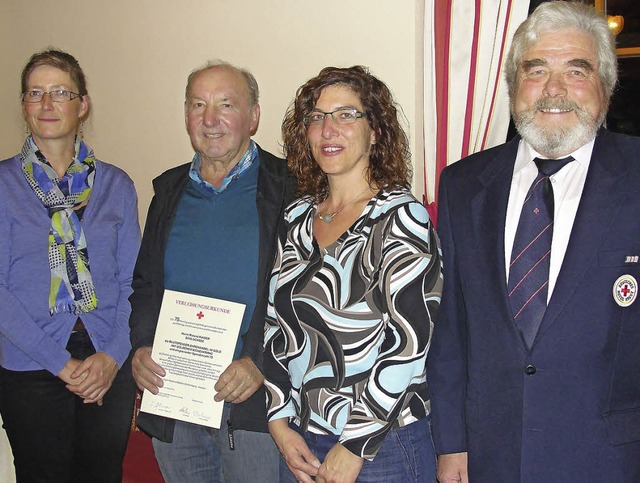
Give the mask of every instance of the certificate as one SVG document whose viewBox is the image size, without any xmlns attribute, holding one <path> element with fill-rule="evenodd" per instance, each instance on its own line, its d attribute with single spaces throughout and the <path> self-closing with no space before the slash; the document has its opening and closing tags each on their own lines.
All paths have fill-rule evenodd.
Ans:
<svg viewBox="0 0 640 483">
<path fill-rule="evenodd" d="M 156 396 L 145 389 L 142 400 L 141 411 L 219 429 L 221 424 L 224 401 L 214 402 L 215 391 L 214 386 L 220 375 L 232 361 L 245 308 L 243 304 L 168 290 L 165 290 L 152 351 L 152 359 L 165 369 L 164 385 Z"/>
</svg>

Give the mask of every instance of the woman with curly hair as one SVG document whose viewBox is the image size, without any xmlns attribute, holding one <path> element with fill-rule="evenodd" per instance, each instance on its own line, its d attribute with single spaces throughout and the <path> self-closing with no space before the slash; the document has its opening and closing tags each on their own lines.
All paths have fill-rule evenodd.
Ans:
<svg viewBox="0 0 640 483">
<path fill-rule="evenodd" d="M 410 167 L 408 141 L 398 119 L 398 112 L 388 87 L 360 65 L 349 68 L 327 67 L 300 88 L 283 124 L 284 147 L 292 172 L 298 177 L 300 198 L 288 207 L 285 215 L 288 228 L 286 239 L 281 240 L 272 276 L 265 340 L 265 367 L 270 432 L 282 453 L 280 481 L 346 481 L 435 482 L 435 458 L 430 434 L 428 393 L 425 372 L 426 358 L 442 285 L 440 248 L 427 212 L 409 191 Z"/>
</svg>

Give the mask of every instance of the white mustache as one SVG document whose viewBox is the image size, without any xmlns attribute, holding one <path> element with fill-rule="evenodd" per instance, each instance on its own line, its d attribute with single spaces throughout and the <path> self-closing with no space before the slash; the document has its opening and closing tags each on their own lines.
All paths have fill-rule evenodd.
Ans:
<svg viewBox="0 0 640 483">
<path fill-rule="evenodd" d="M 544 98 L 537 100 L 534 107 L 538 110 L 546 110 L 553 109 L 569 111 L 570 110 L 579 111 L 583 110 L 574 102 L 566 99 L 559 99 Z"/>
</svg>

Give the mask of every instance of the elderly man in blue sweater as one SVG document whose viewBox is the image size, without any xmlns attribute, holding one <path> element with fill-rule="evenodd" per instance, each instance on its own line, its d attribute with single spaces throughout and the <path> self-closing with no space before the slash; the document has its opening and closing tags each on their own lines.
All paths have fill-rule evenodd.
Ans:
<svg viewBox="0 0 640 483">
<path fill-rule="evenodd" d="M 152 436 L 155 453 L 166 482 L 276 481 L 278 477 L 278 452 L 267 431 L 262 365 L 262 341 L 266 304 L 267 281 L 271 270 L 277 235 L 282 228 L 282 211 L 293 195 L 293 185 L 284 161 L 261 149 L 251 138 L 258 126 L 260 112 L 257 81 L 249 72 L 223 62 L 211 62 L 190 74 L 187 83 L 185 105 L 185 122 L 195 154 L 191 162 L 169 170 L 154 180 L 155 195 L 150 207 L 133 283 L 131 333 L 134 352 L 133 373 L 139 387 L 156 393 L 163 384 L 164 369 L 151 359 L 151 349 L 164 290 L 168 289 L 238 302 L 246 306 L 233 361 L 221 375 L 216 385 L 216 401 L 225 400 L 222 429 L 215 429 L 144 413 L 139 416 L 138 425 Z"/>
</svg>

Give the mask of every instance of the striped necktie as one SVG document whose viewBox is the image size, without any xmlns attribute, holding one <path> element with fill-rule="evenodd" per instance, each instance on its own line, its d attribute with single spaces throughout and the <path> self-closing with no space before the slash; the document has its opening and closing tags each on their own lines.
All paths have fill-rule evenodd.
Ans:
<svg viewBox="0 0 640 483">
<path fill-rule="evenodd" d="M 511 254 L 508 284 L 509 300 L 516 325 L 528 347 L 532 345 L 546 309 L 548 289 L 551 245 L 553 232 L 554 202 L 553 190 L 550 177 L 574 159 L 570 156 L 562 159 L 547 159 L 535 158 L 534 162 L 538 168 L 538 175 L 530 187 L 524 202 L 517 229 Z"/>
</svg>

